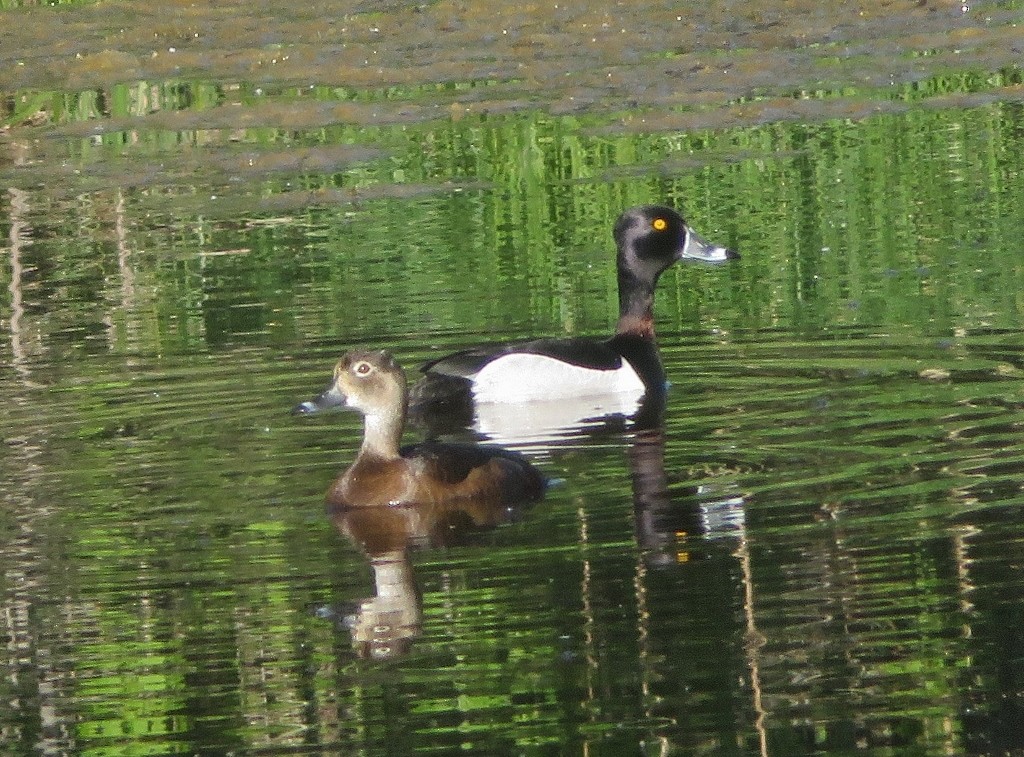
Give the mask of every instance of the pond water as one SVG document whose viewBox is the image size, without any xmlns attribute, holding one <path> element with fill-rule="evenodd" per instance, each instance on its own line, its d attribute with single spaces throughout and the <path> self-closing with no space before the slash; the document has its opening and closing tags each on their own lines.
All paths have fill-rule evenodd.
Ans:
<svg viewBox="0 0 1024 757">
<path fill-rule="evenodd" d="M 445 0 L 431 4 L 330 2 L 299 8 L 281 4 L 0 3 L 0 230 L 3 234 L 0 363 L 4 455 L 0 459 L 0 753 L 33 754 L 931 755 L 1024 753 L 1024 452 L 1024 257 L 1024 91 L 1020 2 L 842 5 L 734 1 L 679 12 L 659 3 L 494 6 Z M 609 334 L 618 315 L 611 224 L 625 207 L 654 202 L 677 206 L 703 236 L 741 250 L 743 258 L 715 268 L 679 264 L 662 277 L 655 306 L 659 345 L 671 385 L 662 423 L 566 423 L 549 407 L 456 430 L 453 438 L 496 440 L 525 452 L 554 483 L 541 503 L 492 518 L 494 528 L 451 528 L 443 539 L 409 534 L 410 549 L 373 564 L 350 536 L 359 526 L 326 517 L 322 496 L 360 443 L 361 419 L 346 413 L 295 419 L 288 410 L 323 387 L 339 354 L 355 346 L 391 348 L 408 371 L 447 350 L 532 335 Z"/>
</svg>

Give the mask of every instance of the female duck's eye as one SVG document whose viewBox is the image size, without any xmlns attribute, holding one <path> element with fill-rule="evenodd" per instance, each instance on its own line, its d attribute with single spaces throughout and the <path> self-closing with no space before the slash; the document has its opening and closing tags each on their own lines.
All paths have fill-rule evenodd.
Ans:
<svg viewBox="0 0 1024 757">
<path fill-rule="evenodd" d="M 371 370 L 371 365 L 366 362 L 361 362 L 354 365 L 354 370 L 357 375 L 366 376 Z"/>
<path fill-rule="evenodd" d="M 667 227 L 667 223 L 665 219 L 661 218 L 655 218 L 652 222 L 652 228 L 657 231 L 664 231 Z"/>
</svg>

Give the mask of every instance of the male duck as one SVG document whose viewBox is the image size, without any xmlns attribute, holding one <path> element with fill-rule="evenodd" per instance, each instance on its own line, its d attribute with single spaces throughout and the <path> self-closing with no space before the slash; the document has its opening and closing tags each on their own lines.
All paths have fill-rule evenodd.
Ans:
<svg viewBox="0 0 1024 757">
<path fill-rule="evenodd" d="M 399 448 L 407 412 L 408 394 L 405 373 L 388 351 L 353 351 L 344 355 L 336 365 L 332 385 L 317 397 L 296 407 L 294 413 L 311 413 L 332 406 L 344 405 L 362 412 L 365 416 L 363 441 L 355 460 L 334 482 L 327 494 L 327 505 L 333 509 L 373 506 L 409 506 L 432 505 L 462 500 L 513 505 L 540 498 L 545 490 L 545 479 L 521 454 L 495 447 L 429 442 Z"/>
<path fill-rule="evenodd" d="M 605 341 L 583 338 L 541 339 L 518 343 L 498 344 L 457 352 L 425 364 L 421 369 L 426 375 L 414 388 L 414 403 L 420 413 L 427 414 L 450 398 L 455 405 L 459 393 L 469 390 L 475 403 L 518 403 L 526 401 L 570 399 L 586 396 L 628 392 L 638 396 L 664 392 L 665 376 L 655 342 L 653 307 L 655 287 L 660 274 L 678 260 L 689 259 L 716 263 L 739 257 L 735 251 L 705 241 L 690 228 L 681 215 L 669 207 L 650 205 L 631 208 L 617 218 L 613 233 L 617 248 L 619 315 L 615 335 Z"/>
</svg>

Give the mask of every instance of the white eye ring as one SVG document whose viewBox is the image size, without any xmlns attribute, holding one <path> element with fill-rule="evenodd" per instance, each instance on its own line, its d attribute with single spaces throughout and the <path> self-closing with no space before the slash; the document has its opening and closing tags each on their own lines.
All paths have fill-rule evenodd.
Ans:
<svg viewBox="0 0 1024 757">
<path fill-rule="evenodd" d="M 368 362 L 362 361 L 353 366 L 353 371 L 356 375 L 363 376 L 367 375 L 372 371 L 372 366 Z"/>
</svg>

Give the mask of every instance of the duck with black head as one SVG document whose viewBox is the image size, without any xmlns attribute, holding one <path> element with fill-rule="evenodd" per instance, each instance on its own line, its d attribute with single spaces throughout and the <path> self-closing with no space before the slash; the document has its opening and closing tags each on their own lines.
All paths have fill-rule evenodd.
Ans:
<svg viewBox="0 0 1024 757">
<path fill-rule="evenodd" d="M 404 371 L 388 351 L 349 351 L 337 363 L 331 385 L 313 400 L 298 405 L 293 412 L 306 414 L 338 405 L 358 410 L 364 415 L 364 431 L 362 443 L 354 461 L 333 483 L 327 494 L 327 504 L 331 509 L 382 506 L 428 505 L 462 500 L 511 505 L 540 498 L 545 490 L 545 478 L 523 455 L 501 448 L 467 444 L 452 444 L 430 441 L 402 447 L 400 442 L 406 420 L 408 401 L 407 383 Z"/>
<path fill-rule="evenodd" d="M 552 402 L 552 407 L 542 413 L 548 418 L 558 415 L 568 418 L 614 412 L 628 414 L 644 397 L 656 399 L 665 393 L 666 379 L 655 340 L 653 305 L 657 281 L 664 271 L 681 259 L 715 264 L 740 257 L 735 251 L 703 240 L 674 208 L 657 205 L 645 205 L 629 209 L 619 216 L 612 231 L 617 249 L 619 315 L 614 335 L 606 340 L 581 337 L 545 338 L 521 342 L 496 344 L 463 350 L 426 363 L 421 370 L 425 374 L 413 388 L 413 411 L 417 419 L 429 426 L 444 426 L 444 420 L 456 417 L 468 425 L 476 413 L 478 429 L 495 438 L 516 438 L 507 433 L 525 420 L 521 404 Z M 511 419 L 505 407 L 519 405 Z M 610 398 L 601 403 L 595 397 Z"/>
</svg>

